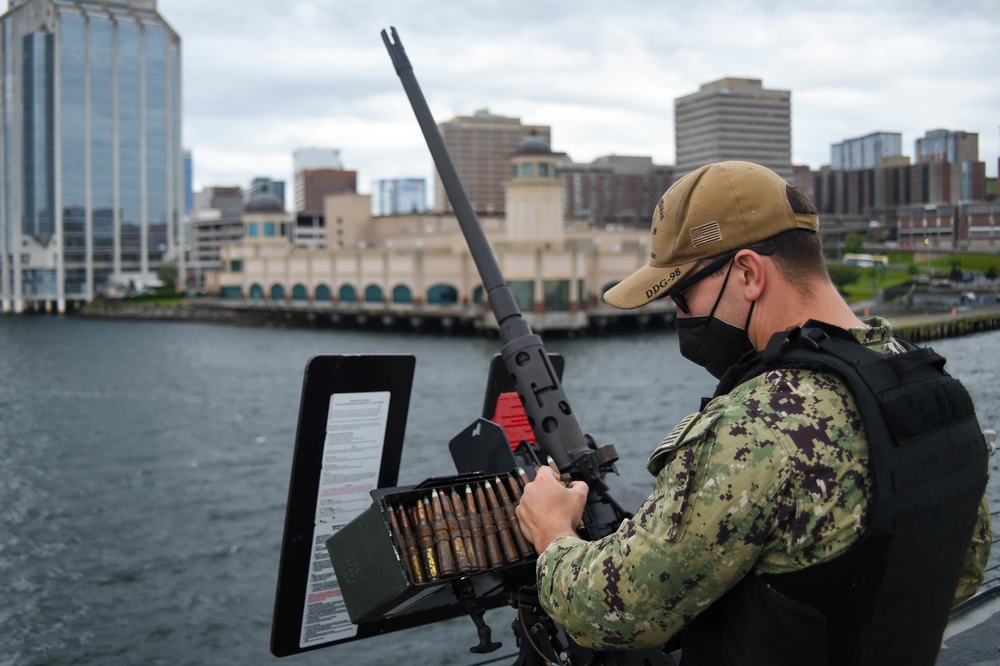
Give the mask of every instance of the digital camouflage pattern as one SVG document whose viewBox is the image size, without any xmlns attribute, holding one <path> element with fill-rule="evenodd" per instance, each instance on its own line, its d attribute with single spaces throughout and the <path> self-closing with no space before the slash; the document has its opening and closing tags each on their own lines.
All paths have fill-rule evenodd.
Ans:
<svg viewBox="0 0 1000 666">
<path fill-rule="evenodd" d="M 557 540 L 537 559 L 537 580 L 542 606 L 581 645 L 600 648 L 647 647 L 662 644 L 749 573 L 787 573 L 833 558 L 855 542 L 867 522 L 870 485 L 867 448 L 860 415 L 845 383 L 834 375 L 809 370 L 785 369 L 765 373 L 712 400 L 704 409 L 683 419 L 652 454 L 646 466 L 656 479 L 653 492 L 636 513 L 614 533 L 592 543 L 568 536 Z M 984 497 L 976 530 L 956 598 L 970 597 L 982 582 L 991 540 L 988 508 Z M 860 342 L 879 352 L 902 352 L 885 320 L 873 319 L 870 328 L 851 330 Z"/>
</svg>

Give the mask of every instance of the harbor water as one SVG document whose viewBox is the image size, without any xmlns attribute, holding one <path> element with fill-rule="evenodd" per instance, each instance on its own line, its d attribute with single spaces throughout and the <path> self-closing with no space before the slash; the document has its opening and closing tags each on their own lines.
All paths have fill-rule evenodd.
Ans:
<svg viewBox="0 0 1000 666">
<path fill-rule="evenodd" d="M 310 357 L 327 354 L 414 354 L 417 365 L 399 483 L 405 484 L 454 471 L 446 443 L 480 414 L 490 358 L 500 349 L 497 339 L 378 332 L 234 327 L 206 324 L 100 321 L 50 315 L 0 318 L 0 666 L 59 664 L 233 664 L 470 664 L 484 661 L 467 649 L 478 641 L 472 620 L 464 618 L 277 660 L 267 650 L 303 371 Z M 649 450 L 714 387 L 710 375 L 680 357 L 672 331 L 549 341 L 548 348 L 565 356 L 564 387 L 585 431 L 619 449 L 622 476 L 642 491 L 652 486 L 643 466 Z M 933 343 L 948 359 L 948 369 L 971 389 L 983 427 L 1000 428 L 1000 330 Z M 509 608 L 486 614 L 504 656 L 514 651 Z M 1000 505 L 1000 454 L 991 460 L 991 497 L 994 509 Z"/>
</svg>

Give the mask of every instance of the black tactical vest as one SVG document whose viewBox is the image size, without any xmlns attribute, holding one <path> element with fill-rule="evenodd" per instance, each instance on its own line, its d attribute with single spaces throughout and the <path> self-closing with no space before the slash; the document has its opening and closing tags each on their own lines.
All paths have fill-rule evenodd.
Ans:
<svg viewBox="0 0 1000 666">
<path fill-rule="evenodd" d="M 945 360 L 930 349 L 904 344 L 908 352 L 892 355 L 879 354 L 858 343 L 847 331 L 816 322 L 808 322 L 805 327 L 774 335 L 765 350 L 724 375 L 715 395 L 727 394 L 733 387 L 774 368 L 806 368 L 839 374 L 850 388 L 862 417 L 868 446 L 872 492 L 869 522 L 859 539 L 841 556 L 799 571 L 780 575 L 749 575 L 700 615 L 681 633 L 682 666 L 715 666 L 728 664 L 863 665 L 905 664 L 911 666 L 934 664 L 949 614 L 987 480 L 987 448 L 968 393 L 960 383 L 943 370 Z"/>
</svg>

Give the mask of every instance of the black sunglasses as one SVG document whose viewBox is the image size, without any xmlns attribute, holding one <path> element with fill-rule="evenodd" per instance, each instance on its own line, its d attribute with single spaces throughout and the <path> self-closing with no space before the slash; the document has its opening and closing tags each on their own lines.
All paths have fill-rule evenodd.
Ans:
<svg viewBox="0 0 1000 666">
<path fill-rule="evenodd" d="M 749 249 L 760 255 L 766 256 L 773 255 L 776 246 L 771 246 L 757 246 L 737 249 L 723 254 L 703 268 L 698 270 L 673 288 L 667 294 L 673 301 L 678 309 L 685 314 L 690 315 L 690 310 L 683 293 L 698 282 L 720 270 L 723 266 L 734 258 L 737 253 L 744 249 Z"/>
</svg>

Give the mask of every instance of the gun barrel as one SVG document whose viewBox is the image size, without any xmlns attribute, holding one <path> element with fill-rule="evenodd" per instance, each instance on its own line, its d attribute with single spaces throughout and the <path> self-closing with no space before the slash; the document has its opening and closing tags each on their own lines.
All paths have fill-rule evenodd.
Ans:
<svg viewBox="0 0 1000 666">
<path fill-rule="evenodd" d="M 537 440 L 545 452 L 553 457 L 560 468 L 568 468 L 575 460 L 590 453 L 587 443 L 539 337 L 533 333 L 522 315 L 510 288 L 504 279 L 497 261 L 463 186 L 414 74 L 396 29 L 390 27 L 392 38 L 383 30 L 381 35 L 410 102 L 479 273 L 491 308 L 498 322 L 500 339 L 504 344 L 502 355 L 520 394 Z"/>
</svg>

